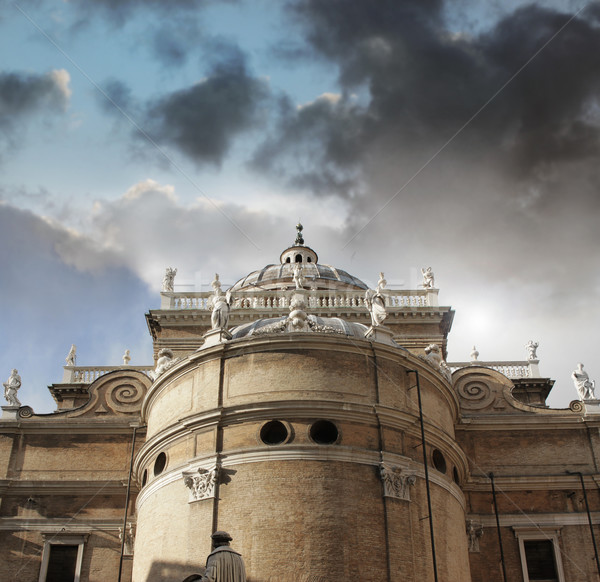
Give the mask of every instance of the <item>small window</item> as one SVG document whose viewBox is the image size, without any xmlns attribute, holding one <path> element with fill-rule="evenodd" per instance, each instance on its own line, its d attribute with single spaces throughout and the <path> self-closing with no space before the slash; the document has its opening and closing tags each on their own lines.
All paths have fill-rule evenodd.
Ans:
<svg viewBox="0 0 600 582">
<path fill-rule="evenodd" d="M 162 473 L 166 466 L 167 459 L 166 458 L 166 454 L 162 451 L 157 457 L 154 466 L 154 476 L 156 476 Z"/>
<path fill-rule="evenodd" d="M 68 533 L 58 532 L 60 533 L 42 533 L 44 540 L 44 546 L 42 556 L 42 561 L 39 578 L 39 582 L 80 582 L 81 571 L 82 567 L 84 545 L 87 540 L 88 535 L 75 535 Z"/>
<path fill-rule="evenodd" d="M 311 259 L 311 257 L 307 257 L 307 261 L 308 263 L 312 262 Z"/>
<path fill-rule="evenodd" d="M 338 440 L 339 434 L 338 428 L 333 422 L 325 420 L 319 420 L 312 424 L 309 433 L 311 439 L 318 444 L 333 444 Z"/>
<path fill-rule="evenodd" d="M 260 429 L 260 438 L 262 442 L 268 445 L 277 445 L 286 442 L 290 434 L 288 429 L 284 423 L 277 420 L 266 422 Z"/>
<path fill-rule="evenodd" d="M 302 261 L 302 256 L 301 254 L 297 254 L 295 258 L 295 262 L 297 263 L 301 263 Z"/>
<path fill-rule="evenodd" d="M 286 259 L 286 263 L 291 263 L 291 261 L 290 257 L 287 257 Z"/>
<path fill-rule="evenodd" d="M 513 528 L 518 539 L 524 582 L 565 582 L 558 540 L 558 534 L 559 530 L 546 528 L 539 529 L 525 528 Z"/>
<path fill-rule="evenodd" d="M 557 573 L 554 558 L 553 544 L 551 540 L 527 540 L 523 542 L 527 566 L 527 572 L 530 582 L 538 581 L 549 582 L 558 582 Z"/>
<path fill-rule="evenodd" d="M 433 466 L 441 473 L 446 473 L 447 467 L 446 461 L 443 455 L 439 449 L 434 449 L 432 455 Z"/>
<path fill-rule="evenodd" d="M 143 473 L 142 480 L 142 486 L 143 488 L 146 484 L 147 482 L 148 472 L 146 468 Z"/>
</svg>

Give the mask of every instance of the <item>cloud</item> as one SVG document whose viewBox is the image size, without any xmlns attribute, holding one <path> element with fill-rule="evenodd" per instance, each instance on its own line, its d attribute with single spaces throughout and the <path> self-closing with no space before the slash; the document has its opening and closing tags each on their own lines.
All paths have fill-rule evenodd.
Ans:
<svg viewBox="0 0 600 582">
<path fill-rule="evenodd" d="M 326 105 L 317 101 L 305 108 L 281 107 L 276 130 L 255 153 L 254 166 L 279 177 L 283 172 L 292 183 L 311 175 L 313 183 L 329 183 L 333 174 L 341 188 L 329 188 L 330 194 L 341 194 L 346 181 L 367 186 L 361 189 L 375 194 L 381 161 L 394 159 L 416 171 L 424 163 L 466 124 L 442 155 L 472 161 L 475 155 L 487 163 L 491 161 L 513 186 L 506 189 L 521 197 L 533 186 L 541 190 L 542 198 L 552 194 L 549 177 L 557 166 L 587 159 L 590 172 L 600 144 L 600 108 L 597 97 L 600 86 L 600 32 L 596 4 L 572 20 L 551 42 L 550 40 L 574 15 L 533 5 L 516 9 L 476 35 L 459 34 L 449 29 L 445 16 L 445 5 L 442 1 L 376 2 L 361 0 L 352 3 L 300 0 L 290 3 L 290 10 L 315 58 L 338 67 L 338 81 L 343 96 L 359 89 L 368 95 L 364 106 L 350 106 L 347 98 Z M 468 124 L 468 120 L 491 99 L 488 105 Z M 516 75 L 498 95 L 494 94 Z M 539 51 L 520 73 L 515 74 Z M 415 158 L 414 164 L 402 161 Z"/>
<path fill-rule="evenodd" d="M 36 116 L 42 116 L 47 119 L 49 115 L 63 114 L 69 106 L 71 94 L 69 73 L 63 69 L 51 71 L 45 74 L 37 74 L 18 72 L 0 72 L 0 127 L 3 131 L 3 139 L 0 139 L 0 145 L 3 149 L 16 146 L 22 140 L 26 122 Z"/>
<path fill-rule="evenodd" d="M 140 103 L 134 100 L 128 87 L 120 81 L 112 80 L 106 84 L 105 90 L 112 100 L 138 122 L 144 133 L 134 132 L 135 137 L 142 143 L 151 140 L 159 146 L 170 146 L 199 166 L 206 165 L 220 166 L 234 145 L 236 139 L 249 130 L 259 127 L 264 121 L 265 109 L 271 97 L 267 80 L 251 76 L 247 68 L 245 57 L 237 47 L 220 42 L 221 50 L 211 65 L 208 75 L 195 84 L 149 101 Z M 104 100 L 101 105 L 106 111 L 116 114 L 117 110 Z"/>
</svg>

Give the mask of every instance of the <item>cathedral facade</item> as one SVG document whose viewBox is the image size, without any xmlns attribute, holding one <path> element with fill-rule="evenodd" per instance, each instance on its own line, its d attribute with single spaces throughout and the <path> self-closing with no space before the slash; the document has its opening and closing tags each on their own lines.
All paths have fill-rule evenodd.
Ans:
<svg viewBox="0 0 600 582">
<path fill-rule="evenodd" d="M 39 414 L 10 400 L 0 421 L 0 580 L 175 582 L 202 571 L 214 531 L 226 530 L 244 559 L 249 582 L 428 581 L 453 582 L 581 582 L 598 580 L 599 567 L 595 536 L 599 519 L 600 406 L 591 391 L 566 409 L 552 410 L 545 403 L 554 381 L 540 376 L 535 343 L 528 344 L 527 359 L 516 362 L 480 362 L 475 350 L 469 362 L 447 362 L 447 341 L 455 312 L 439 303 L 432 270 L 423 270 L 423 284 L 416 290 L 389 290 L 382 272 L 375 290 L 342 269 L 319 263 L 318 254 L 303 242 L 300 225 L 295 243 L 281 253 L 279 262 L 254 271 L 224 291 L 217 276 L 210 292 L 184 293 L 175 290 L 173 269 L 165 274 L 160 308 L 145 314 L 155 350 L 152 366 L 77 367 L 74 356 L 67 364 L 62 383 L 49 386 L 58 408 L 52 414 Z"/>
</svg>

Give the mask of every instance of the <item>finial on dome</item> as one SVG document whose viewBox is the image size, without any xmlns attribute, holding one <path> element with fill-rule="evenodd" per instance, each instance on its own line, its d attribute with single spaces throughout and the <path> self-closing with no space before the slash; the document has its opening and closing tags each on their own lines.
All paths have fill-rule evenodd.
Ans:
<svg viewBox="0 0 600 582">
<path fill-rule="evenodd" d="M 297 246 L 302 245 L 303 247 L 304 243 L 304 240 L 302 236 L 303 225 L 299 221 L 297 225 L 296 226 L 297 234 L 295 242 L 296 247 Z"/>
</svg>

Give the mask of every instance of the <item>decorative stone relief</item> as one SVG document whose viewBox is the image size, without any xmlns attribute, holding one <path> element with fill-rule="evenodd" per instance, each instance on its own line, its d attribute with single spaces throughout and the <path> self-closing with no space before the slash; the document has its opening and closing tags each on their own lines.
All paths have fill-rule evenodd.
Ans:
<svg viewBox="0 0 600 582">
<path fill-rule="evenodd" d="M 214 497 L 215 493 L 215 488 L 219 474 L 219 470 L 216 466 L 209 470 L 200 468 L 195 472 L 183 472 L 184 483 L 189 489 L 189 503 L 209 498 Z"/>
<path fill-rule="evenodd" d="M 475 524 L 472 520 L 468 520 L 466 529 L 468 538 L 469 548 L 469 552 L 475 553 L 480 552 L 479 541 L 483 534 L 483 526 L 479 524 Z"/>
<path fill-rule="evenodd" d="M 411 473 L 405 473 L 401 467 L 390 466 L 383 463 L 380 466 L 380 473 L 384 488 L 384 496 L 391 497 L 407 501 L 410 501 L 410 486 L 414 486 L 416 482 L 416 475 Z"/>
<path fill-rule="evenodd" d="M 162 285 L 162 292 L 174 292 L 174 284 L 175 276 L 177 272 L 177 268 L 167 267 L 163 278 Z"/>
<path fill-rule="evenodd" d="M 129 523 L 126 532 L 125 536 L 124 551 L 124 555 L 130 556 L 133 555 L 134 550 L 135 534 L 135 528 L 133 523 Z M 119 527 L 119 539 L 122 543 L 123 539 L 123 529 Z"/>
<path fill-rule="evenodd" d="M 149 373 L 149 376 L 155 381 L 160 375 L 173 366 L 179 361 L 179 358 L 175 358 L 172 350 L 166 348 L 162 348 L 158 353 L 158 357 L 156 365 L 155 370 Z"/>
<path fill-rule="evenodd" d="M 452 376 L 451 371 L 447 363 L 443 360 L 440 347 L 436 344 L 431 344 L 425 348 L 425 355 L 424 359 L 440 372 L 451 384 L 452 382 Z"/>
<path fill-rule="evenodd" d="M 464 382 L 457 383 L 457 392 L 461 400 L 461 407 L 470 410 L 481 410 L 491 405 L 495 399 L 495 395 L 489 386 L 485 383 L 477 379 Z"/>
</svg>

